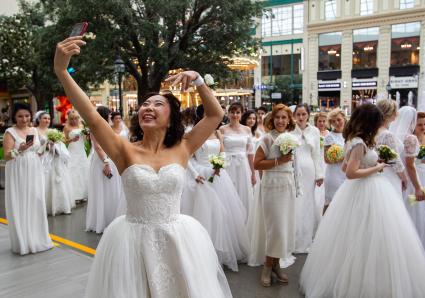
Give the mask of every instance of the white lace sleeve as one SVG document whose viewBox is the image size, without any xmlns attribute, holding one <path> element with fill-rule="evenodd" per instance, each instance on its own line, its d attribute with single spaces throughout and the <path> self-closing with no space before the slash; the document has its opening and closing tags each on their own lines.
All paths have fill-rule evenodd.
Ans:
<svg viewBox="0 0 425 298">
<path fill-rule="evenodd" d="M 404 145 L 405 155 L 407 157 L 414 157 L 418 155 L 419 151 L 419 142 L 416 136 L 412 135 L 407 135 L 404 141 Z"/>
<path fill-rule="evenodd" d="M 336 143 L 335 142 L 333 135 L 330 133 L 328 133 L 324 139 L 324 144 L 322 145 L 326 146 L 330 146 Z"/>
<path fill-rule="evenodd" d="M 343 164 L 346 165 L 350 159 L 354 160 L 361 161 L 364 156 L 366 152 L 367 147 L 366 146 L 362 139 L 359 138 L 355 138 L 349 142 L 347 142 L 344 149 L 345 153 Z"/>
<path fill-rule="evenodd" d="M 377 146 L 378 145 L 385 145 L 397 152 L 397 142 L 394 136 L 391 132 L 386 132 L 379 138 Z M 404 166 L 402 161 L 400 157 L 400 155 L 399 154 L 395 161 L 395 164 L 391 165 L 391 166 L 397 174 L 404 171 Z"/>
<path fill-rule="evenodd" d="M 312 131 L 314 143 L 312 154 L 312 157 L 314 162 L 315 170 L 315 178 L 316 180 L 325 178 L 324 177 L 323 169 L 322 165 L 322 161 L 323 155 L 321 154 L 320 141 L 320 132 L 316 129 Z"/>
<path fill-rule="evenodd" d="M 266 157 L 268 156 L 270 152 L 270 148 L 273 143 L 273 140 L 270 134 L 266 133 L 268 134 L 263 135 L 259 142 L 259 148 L 260 146 L 264 153 L 264 154 Z"/>
<path fill-rule="evenodd" d="M 246 151 L 248 155 L 255 154 L 255 146 L 252 135 L 250 134 L 247 139 Z"/>
</svg>

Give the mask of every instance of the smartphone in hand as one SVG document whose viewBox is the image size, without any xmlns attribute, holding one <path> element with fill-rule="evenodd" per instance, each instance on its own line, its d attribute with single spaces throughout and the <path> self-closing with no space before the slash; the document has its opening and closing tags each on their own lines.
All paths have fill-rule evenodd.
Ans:
<svg viewBox="0 0 425 298">
<path fill-rule="evenodd" d="M 26 142 L 27 144 L 33 141 L 34 139 L 34 135 L 27 135 L 26 138 Z"/>
<path fill-rule="evenodd" d="M 74 25 L 71 32 L 70 37 L 77 36 L 82 36 L 87 32 L 88 28 L 88 22 L 82 22 Z"/>
</svg>

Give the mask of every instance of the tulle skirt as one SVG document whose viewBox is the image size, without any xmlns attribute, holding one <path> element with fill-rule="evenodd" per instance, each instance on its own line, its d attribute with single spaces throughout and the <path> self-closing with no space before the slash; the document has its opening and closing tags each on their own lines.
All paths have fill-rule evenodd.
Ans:
<svg viewBox="0 0 425 298">
<path fill-rule="evenodd" d="M 405 194 L 405 205 L 407 210 L 411 217 L 411 218 L 415 225 L 420 238 L 423 245 L 425 246 L 425 201 L 421 201 L 416 204 L 412 205 L 408 202 L 407 197 L 408 194 L 415 194 L 414 189 L 411 183 L 409 183 L 408 188 Z M 425 187 L 425 164 L 418 164 L 417 162 L 416 167 L 419 181 L 422 186 Z"/>
<path fill-rule="evenodd" d="M 219 263 L 213 246 L 206 230 L 193 218 L 183 215 L 178 215 L 174 221 L 158 224 L 141 224 L 127 221 L 126 216 L 122 216 L 114 220 L 106 230 L 99 244 L 89 277 L 86 293 L 86 297 L 113 298 L 119 297 L 134 298 L 156 297 L 160 298 L 179 297 L 198 297 L 209 298 L 232 297 L 225 275 Z"/>
<path fill-rule="evenodd" d="M 422 279 L 425 274 L 425 257 L 424 250 L 409 216 L 393 186 L 380 174 L 361 179 L 346 180 L 336 193 L 330 206 L 321 222 L 301 275 L 300 284 L 307 297 L 380 297 L 384 298 L 393 297 L 425 297 L 425 284 Z"/>
<path fill-rule="evenodd" d="M 210 182 L 204 180 L 204 184 L 198 184 L 193 177 L 187 175 L 184 189 L 181 200 L 181 213 L 191 216 L 198 220 L 206 230 L 210 236 L 217 253 L 220 263 L 225 265 L 233 271 L 238 271 L 237 257 L 233 247 L 231 231 L 228 227 L 231 224 L 230 219 L 230 213 L 228 213 L 218 197 Z"/>
<path fill-rule="evenodd" d="M 110 163 L 113 177 L 109 179 L 103 173 L 104 163 L 100 159 L 96 153 L 94 153 L 91 160 L 89 181 L 88 198 L 86 221 L 86 231 L 94 231 L 97 233 L 102 233 L 105 228 L 115 219 L 118 213 L 124 209 L 125 211 L 125 203 L 122 202 L 125 198 L 122 186 L 121 178 L 116 167 L 112 161 Z"/>
<path fill-rule="evenodd" d="M 232 240 L 232 245 L 238 261 L 245 262 L 247 259 L 249 252 L 249 238 L 245 223 L 247 219 L 247 212 L 239 197 L 237 192 L 226 170 L 222 169 L 220 172 L 220 176 L 214 176 L 213 183 L 208 182 L 214 190 L 221 203 L 224 207 L 227 213 L 227 220 L 228 224 L 226 225 Z M 195 167 L 198 172 L 207 179 L 213 174 L 213 170 L 210 165 L 195 164 Z"/>
</svg>

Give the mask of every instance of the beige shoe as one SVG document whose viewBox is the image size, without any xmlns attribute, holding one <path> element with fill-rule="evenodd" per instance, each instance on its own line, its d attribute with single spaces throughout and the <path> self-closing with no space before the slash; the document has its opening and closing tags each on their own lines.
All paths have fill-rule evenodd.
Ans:
<svg viewBox="0 0 425 298">
<path fill-rule="evenodd" d="M 283 273 L 281 268 L 280 267 L 279 262 L 275 262 L 272 268 L 272 272 L 276 277 L 279 282 L 286 284 L 288 284 L 289 281 L 288 276 L 287 274 Z"/>
<path fill-rule="evenodd" d="M 271 281 L 272 267 L 267 267 L 269 266 L 264 265 L 261 277 L 261 283 L 264 287 L 268 287 L 271 286 Z"/>
</svg>

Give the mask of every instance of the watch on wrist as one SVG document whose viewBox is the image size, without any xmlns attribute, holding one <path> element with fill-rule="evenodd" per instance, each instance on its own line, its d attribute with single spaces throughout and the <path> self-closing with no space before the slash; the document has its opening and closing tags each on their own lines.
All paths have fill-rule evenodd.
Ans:
<svg viewBox="0 0 425 298">
<path fill-rule="evenodd" d="M 197 75 L 199 76 L 194 80 L 192 82 L 193 85 L 197 87 L 202 85 L 204 84 L 204 80 L 201 75 Z"/>
</svg>

